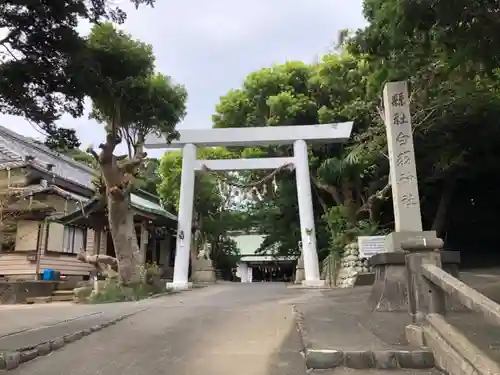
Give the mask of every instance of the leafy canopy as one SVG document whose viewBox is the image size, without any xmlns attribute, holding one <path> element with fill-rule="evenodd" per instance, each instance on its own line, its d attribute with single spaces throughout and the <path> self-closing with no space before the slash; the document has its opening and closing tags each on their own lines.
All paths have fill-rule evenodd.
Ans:
<svg viewBox="0 0 500 375">
<path fill-rule="evenodd" d="M 110 20 L 120 23 L 125 20 L 126 14 L 109 0 L 53 0 L 49 1 L 5 0 L 0 3 L 0 29 L 6 30 L 6 36 L 0 40 L 0 112 L 23 116 L 38 124 L 51 124 L 64 113 L 69 113 L 74 116 L 81 116 L 83 112 L 83 102 L 86 92 L 82 86 L 81 72 L 85 64 L 82 58 L 86 49 L 85 39 L 76 30 L 78 23 L 84 20 L 94 23 Z M 132 0 L 137 7 L 141 4 L 152 6 L 155 0 Z"/>
<path fill-rule="evenodd" d="M 175 125 L 185 116 L 185 103 L 188 96 L 184 86 L 173 83 L 171 78 L 155 71 L 155 60 L 151 46 L 133 39 L 130 35 L 118 30 L 110 23 L 104 23 L 94 26 L 88 40 L 88 48 L 86 57 L 87 65 L 86 73 L 83 77 L 85 81 L 85 88 L 93 103 L 92 117 L 105 124 L 107 130 L 114 142 L 125 140 L 127 145 L 130 158 L 138 155 L 147 135 L 163 133 L 169 134 L 172 138 L 176 136 Z"/>
</svg>

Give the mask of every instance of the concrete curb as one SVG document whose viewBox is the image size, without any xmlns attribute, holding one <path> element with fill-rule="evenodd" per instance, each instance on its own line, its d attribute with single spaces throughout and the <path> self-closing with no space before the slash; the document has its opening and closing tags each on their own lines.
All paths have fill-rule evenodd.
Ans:
<svg viewBox="0 0 500 375">
<path fill-rule="evenodd" d="M 148 310 L 148 307 L 135 312 L 122 315 L 111 319 L 104 323 L 98 324 L 86 329 L 73 332 L 46 342 L 39 343 L 36 346 L 30 347 L 19 348 L 10 352 L 0 353 L 0 371 L 7 371 L 15 369 L 21 364 L 32 360 L 40 356 L 44 356 L 82 338 L 107 327 L 115 324 L 129 317 Z"/>
<path fill-rule="evenodd" d="M 333 369 L 337 367 L 345 367 L 355 369 L 430 369 L 435 367 L 433 352 L 425 349 L 417 350 L 400 350 L 396 349 L 377 351 L 368 350 L 356 351 L 352 351 L 340 349 L 325 349 L 313 348 L 304 325 L 304 314 L 298 309 L 296 305 L 293 305 L 293 309 L 297 330 L 301 339 L 303 351 L 307 369 L 324 370 Z"/>
</svg>

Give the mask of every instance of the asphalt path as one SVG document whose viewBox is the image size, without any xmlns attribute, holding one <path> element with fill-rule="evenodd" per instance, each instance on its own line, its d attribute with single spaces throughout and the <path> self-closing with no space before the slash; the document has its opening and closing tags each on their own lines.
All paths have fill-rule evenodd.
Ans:
<svg viewBox="0 0 500 375">
<path fill-rule="evenodd" d="M 292 303 L 305 298 L 315 292 L 288 288 L 283 283 L 257 283 L 253 284 L 224 284 L 147 301 L 147 309 L 115 325 L 93 334 L 48 355 L 23 364 L 15 370 L 8 372 L 17 375 L 139 375 L 150 374 L 189 375 L 305 375 L 304 361 L 300 353 L 301 347 L 292 312 Z"/>
</svg>

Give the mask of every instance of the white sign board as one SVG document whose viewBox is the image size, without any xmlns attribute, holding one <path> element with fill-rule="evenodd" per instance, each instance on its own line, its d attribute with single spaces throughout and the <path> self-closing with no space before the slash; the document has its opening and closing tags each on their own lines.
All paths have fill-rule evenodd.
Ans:
<svg viewBox="0 0 500 375">
<path fill-rule="evenodd" d="M 385 245 L 385 236 L 358 236 L 359 258 L 369 258 L 376 254 L 386 252 Z"/>
<path fill-rule="evenodd" d="M 252 267 L 248 267 L 247 274 L 248 281 L 250 284 L 253 280 L 253 271 Z"/>
</svg>

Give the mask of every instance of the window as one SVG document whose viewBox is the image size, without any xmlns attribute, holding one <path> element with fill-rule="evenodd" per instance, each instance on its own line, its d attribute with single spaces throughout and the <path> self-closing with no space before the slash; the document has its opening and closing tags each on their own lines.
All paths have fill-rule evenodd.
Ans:
<svg viewBox="0 0 500 375">
<path fill-rule="evenodd" d="M 70 226 L 65 226 L 64 229 L 62 252 L 69 253 L 77 253 L 81 251 L 86 249 L 86 241 L 87 235 L 86 230 L 78 227 Z"/>
</svg>

